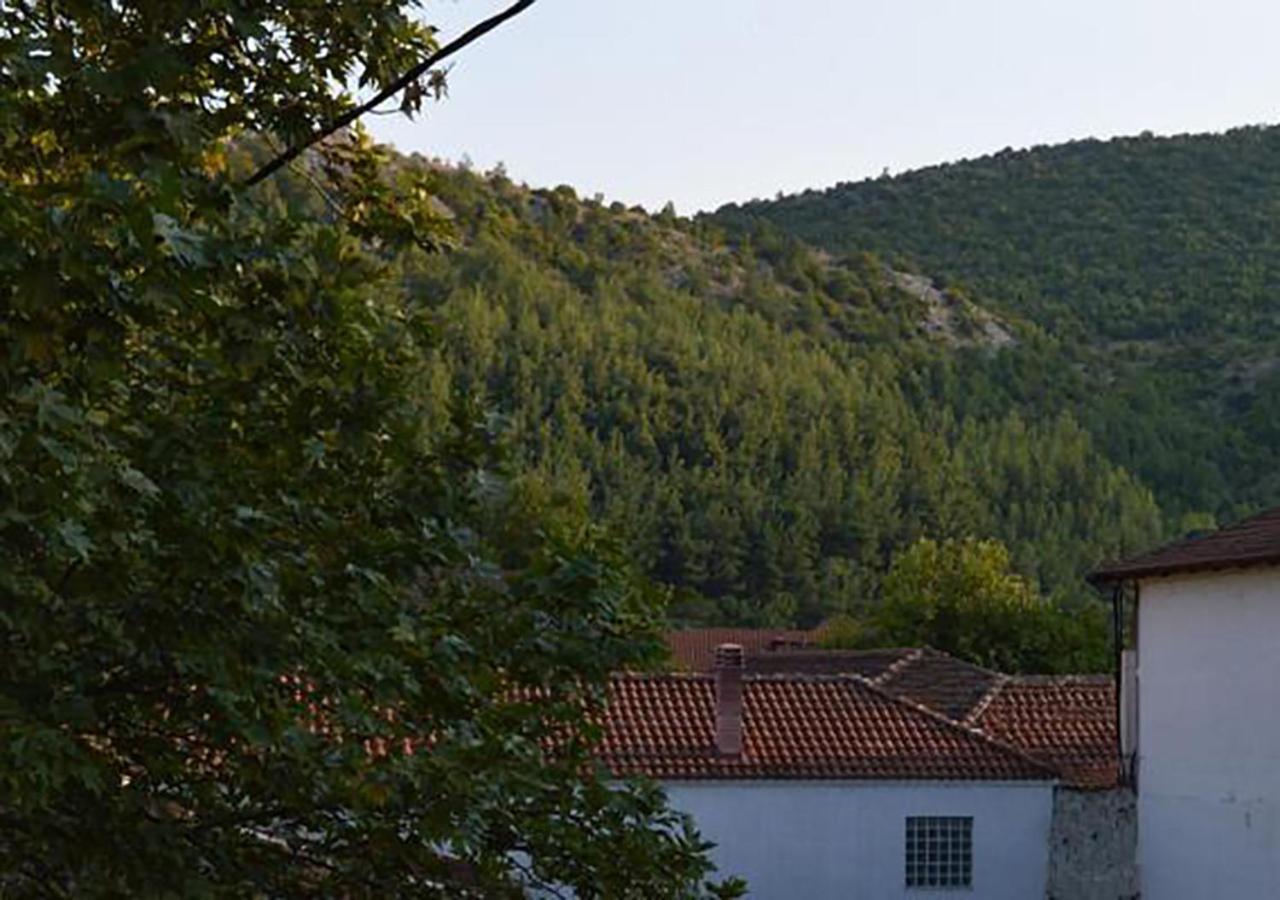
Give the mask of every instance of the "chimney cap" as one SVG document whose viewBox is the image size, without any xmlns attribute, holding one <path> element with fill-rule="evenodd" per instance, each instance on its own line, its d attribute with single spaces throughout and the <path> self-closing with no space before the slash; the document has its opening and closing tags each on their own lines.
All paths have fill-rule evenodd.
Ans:
<svg viewBox="0 0 1280 900">
<path fill-rule="evenodd" d="M 745 652 L 742 644 L 732 643 L 721 643 L 715 649 L 715 665 L 717 669 L 728 668 L 740 669 L 745 667 Z"/>
</svg>

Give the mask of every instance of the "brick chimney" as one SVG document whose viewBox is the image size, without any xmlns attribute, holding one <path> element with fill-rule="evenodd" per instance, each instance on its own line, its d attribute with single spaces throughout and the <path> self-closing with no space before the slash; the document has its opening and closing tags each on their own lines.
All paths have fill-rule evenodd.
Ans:
<svg viewBox="0 0 1280 900">
<path fill-rule="evenodd" d="M 715 649 L 715 735 L 716 749 L 720 755 L 737 757 L 742 754 L 743 704 L 742 676 L 744 667 L 744 648 L 737 644 L 720 644 Z"/>
</svg>

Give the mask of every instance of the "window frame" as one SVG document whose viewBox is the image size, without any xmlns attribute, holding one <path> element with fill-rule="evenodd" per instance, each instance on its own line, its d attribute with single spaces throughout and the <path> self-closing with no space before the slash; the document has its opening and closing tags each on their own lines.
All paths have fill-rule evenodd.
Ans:
<svg viewBox="0 0 1280 900">
<path fill-rule="evenodd" d="M 973 816 L 939 815 L 910 815 L 905 818 L 904 863 L 904 881 L 906 889 L 912 891 L 973 891 Z"/>
</svg>

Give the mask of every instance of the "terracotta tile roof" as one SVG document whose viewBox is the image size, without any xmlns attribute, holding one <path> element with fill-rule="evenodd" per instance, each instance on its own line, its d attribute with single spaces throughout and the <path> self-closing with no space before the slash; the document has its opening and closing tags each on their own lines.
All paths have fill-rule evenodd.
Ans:
<svg viewBox="0 0 1280 900">
<path fill-rule="evenodd" d="M 618 775 L 640 774 L 660 779 L 815 778 L 902 780 L 1054 780 L 1055 774 L 1018 750 L 921 707 L 893 697 L 858 676 L 743 676 L 743 751 L 740 757 L 720 756 L 714 747 L 714 676 L 703 674 L 617 674 L 611 682 L 601 760 Z"/>
<path fill-rule="evenodd" d="M 1280 565 L 1280 506 L 1207 535 L 1184 539 L 1125 561 L 1104 565 L 1089 575 L 1090 580 L 1097 583 L 1219 569 L 1263 565 Z"/>
<path fill-rule="evenodd" d="M 801 647 L 811 645 L 814 632 L 799 630 L 724 628 L 706 628 L 671 631 L 667 633 L 666 638 L 673 662 L 678 670 L 696 672 L 710 671 L 713 667 L 716 647 L 721 644 L 737 644 L 743 647 L 748 657 L 772 648 Z"/>
<path fill-rule="evenodd" d="M 926 648 L 915 651 L 883 674 L 876 682 L 884 690 L 932 709 L 953 720 L 962 721 L 983 701 L 1001 678 L 1000 674 L 969 663 L 942 652 Z"/>
<path fill-rule="evenodd" d="M 745 671 L 755 674 L 800 674 L 859 675 L 869 679 L 877 679 L 902 660 L 921 651 L 909 648 L 850 650 L 811 648 L 770 650 L 747 657 Z"/>
<path fill-rule="evenodd" d="M 1102 788 L 1116 785 L 1119 775 L 1116 738 L 1116 715 L 1114 681 L 1108 676 L 1069 676 L 1065 677 L 1016 677 L 1003 680 L 970 722 L 985 733 L 1019 748 L 1038 761 L 1062 773 L 1064 780 L 1082 787 Z"/>
</svg>

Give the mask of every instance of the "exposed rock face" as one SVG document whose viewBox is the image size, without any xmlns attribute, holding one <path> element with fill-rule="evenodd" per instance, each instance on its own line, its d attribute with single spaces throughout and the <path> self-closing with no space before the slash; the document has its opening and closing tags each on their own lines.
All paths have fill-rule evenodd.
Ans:
<svg viewBox="0 0 1280 900">
<path fill-rule="evenodd" d="M 964 297 L 939 290 L 927 276 L 890 270 L 889 276 L 894 286 L 925 303 L 926 310 L 923 328 L 928 333 L 956 346 L 983 346 L 996 349 L 1016 344 L 1016 339 L 1010 328 L 993 314 Z"/>
</svg>

